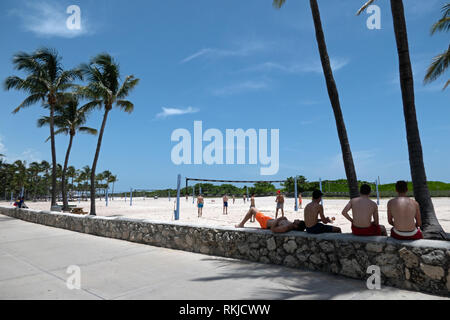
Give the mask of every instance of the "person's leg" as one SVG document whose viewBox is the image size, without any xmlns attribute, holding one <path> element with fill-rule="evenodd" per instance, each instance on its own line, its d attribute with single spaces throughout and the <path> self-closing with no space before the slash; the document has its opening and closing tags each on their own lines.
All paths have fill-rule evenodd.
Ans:
<svg viewBox="0 0 450 320">
<path fill-rule="evenodd" d="M 254 208 L 250 208 L 250 209 L 244 217 L 242 221 L 237 225 L 234 226 L 238 228 L 243 228 L 246 222 L 253 217 L 257 212 L 258 211 Z"/>
<path fill-rule="evenodd" d="M 279 209 L 277 204 L 277 206 L 275 215 L 275 219 L 277 219 L 278 211 Z"/>
<path fill-rule="evenodd" d="M 284 217 L 284 208 L 282 205 L 281 209 L 282 217 Z"/>
</svg>

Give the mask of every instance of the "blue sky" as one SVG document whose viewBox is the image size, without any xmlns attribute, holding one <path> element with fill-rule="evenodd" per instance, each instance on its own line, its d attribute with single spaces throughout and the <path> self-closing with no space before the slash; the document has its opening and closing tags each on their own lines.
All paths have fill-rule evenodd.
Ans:
<svg viewBox="0 0 450 320">
<path fill-rule="evenodd" d="M 174 187 L 177 173 L 191 177 L 245 179 L 280 179 L 298 174 L 306 176 L 309 180 L 345 178 L 336 128 L 320 65 L 308 1 L 290 1 L 280 10 L 273 9 L 271 0 L 234 1 L 142 1 L 93 0 L 87 1 L 47 1 L 1 0 L 0 5 L 0 24 L 2 47 L 0 54 L 0 79 L 16 73 L 11 62 L 13 54 L 19 51 L 30 52 L 42 46 L 54 47 L 63 57 L 64 67 L 71 68 L 101 52 L 110 52 L 120 64 L 122 76 L 133 74 L 142 81 L 129 98 L 136 106 L 131 116 L 114 109 L 107 125 L 98 167 L 98 172 L 107 169 L 118 175 L 117 189 Z M 405 129 L 398 76 L 398 65 L 389 2 L 384 0 L 377 1 L 381 9 L 381 30 L 369 30 L 366 26 L 367 14 L 356 17 L 355 12 L 364 1 L 352 0 L 343 1 L 321 0 L 319 4 L 327 43 L 334 70 L 358 178 L 373 181 L 379 175 L 382 183 L 410 178 Z M 428 180 L 450 181 L 450 121 L 449 90 L 441 91 L 448 74 L 435 83 L 424 86 L 422 82 L 425 71 L 432 58 L 448 46 L 448 34 L 430 35 L 429 28 L 439 17 L 443 1 L 405 0 L 405 4 L 411 53 L 415 79 L 416 103 Z M 171 133 L 177 128 L 185 128 L 192 132 L 195 119 L 203 121 L 204 130 L 215 127 L 225 133 L 225 129 L 280 129 L 280 170 L 275 176 L 261 176 L 259 165 L 173 165 L 170 156 L 175 143 L 170 141 Z M 50 145 L 45 142 L 49 130 L 36 128 L 36 118 L 46 113 L 38 104 L 13 116 L 11 112 L 25 97 L 23 93 L 1 90 L 0 95 L 0 153 L 7 154 L 7 161 L 22 159 L 29 161 L 50 160 Z M 79 167 L 91 165 L 97 138 L 78 135 L 74 143 L 70 164 Z M 66 7 L 74 4 L 81 8 L 81 32 L 70 31 L 65 27 Z M 60 135 L 57 139 L 57 158 L 62 163 L 68 138 Z M 101 122 L 101 111 L 91 114 L 89 125 L 98 129 Z"/>
</svg>

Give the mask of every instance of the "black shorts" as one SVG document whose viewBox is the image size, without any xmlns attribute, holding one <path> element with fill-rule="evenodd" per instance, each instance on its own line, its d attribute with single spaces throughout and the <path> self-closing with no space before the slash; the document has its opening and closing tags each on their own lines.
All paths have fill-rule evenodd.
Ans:
<svg viewBox="0 0 450 320">
<path fill-rule="evenodd" d="M 308 228 L 306 228 L 306 232 L 312 234 L 330 233 L 333 231 L 333 227 L 331 226 L 325 225 L 321 223 L 317 223 L 315 226 Z"/>
</svg>

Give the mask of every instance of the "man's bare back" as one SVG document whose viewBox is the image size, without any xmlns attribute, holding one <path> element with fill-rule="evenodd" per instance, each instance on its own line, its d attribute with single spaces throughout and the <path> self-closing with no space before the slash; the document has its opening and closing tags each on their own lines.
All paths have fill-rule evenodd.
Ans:
<svg viewBox="0 0 450 320">
<path fill-rule="evenodd" d="M 377 225 L 379 224 L 378 209 L 377 204 L 371 200 L 367 197 L 362 196 L 357 198 L 351 199 L 343 211 L 344 216 L 349 212 L 347 211 L 352 210 L 352 219 L 351 219 L 353 226 L 360 228 L 366 228 L 370 227 L 373 222 Z M 373 216 L 373 221 L 371 220 Z"/>
<path fill-rule="evenodd" d="M 393 225 L 396 230 L 403 232 L 408 232 L 416 230 L 416 228 L 421 226 L 420 208 L 418 203 L 416 201 L 405 196 L 401 196 L 396 198 L 389 201 L 387 206 L 388 216 L 388 220 L 391 225 Z"/>
</svg>

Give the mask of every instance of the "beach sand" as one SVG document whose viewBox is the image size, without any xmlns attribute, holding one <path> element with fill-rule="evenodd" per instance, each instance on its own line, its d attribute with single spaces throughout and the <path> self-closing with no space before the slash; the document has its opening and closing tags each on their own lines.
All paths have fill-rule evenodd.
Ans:
<svg viewBox="0 0 450 320">
<path fill-rule="evenodd" d="M 102 216 L 117 216 L 166 222 L 174 220 L 174 198 L 169 202 L 168 198 L 134 198 L 131 207 L 129 199 L 117 198 L 110 200 L 107 208 L 104 199 L 96 201 L 97 215 Z M 222 215 L 222 198 L 206 198 L 202 218 L 198 219 L 196 205 L 192 201 L 192 196 L 187 202 L 185 198 L 180 198 L 180 223 L 198 224 L 204 226 L 233 226 L 240 222 L 249 208 L 250 202 L 243 203 L 242 198 L 237 198 L 235 204 L 229 199 L 228 215 Z M 325 216 L 337 218 L 333 225 L 341 228 L 343 232 L 347 233 L 351 232 L 351 225 L 340 213 L 349 200 L 342 199 L 325 199 L 324 204 Z M 439 221 L 446 232 L 450 233 L 450 198 L 432 198 Z M 256 198 L 256 206 L 262 213 L 275 218 L 275 197 Z M 303 220 L 303 209 L 294 212 L 294 198 L 287 198 L 285 204 L 285 216 L 290 220 L 299 219 Z M 387 220 L 386 206 L 389 199 L 381 199 L 379 209 L 380 223 L 386 226 L 390 230 Z M 28 201 L 27 205 L 30 209 L 39 210 L 49 210 L 50 202 L 34 202 Z M 69 203 L 83 208 L 88 213 L 91 204 L 87 201 Z M 259 228 L 259 224 L 248 222 L 245 227 L 254 228 Z M 9 202 L 0 202 L 0 206 L 11 206 Z M 303 207 L 312 200 L 305 198 L 303 202 Z"/>
</svg>

